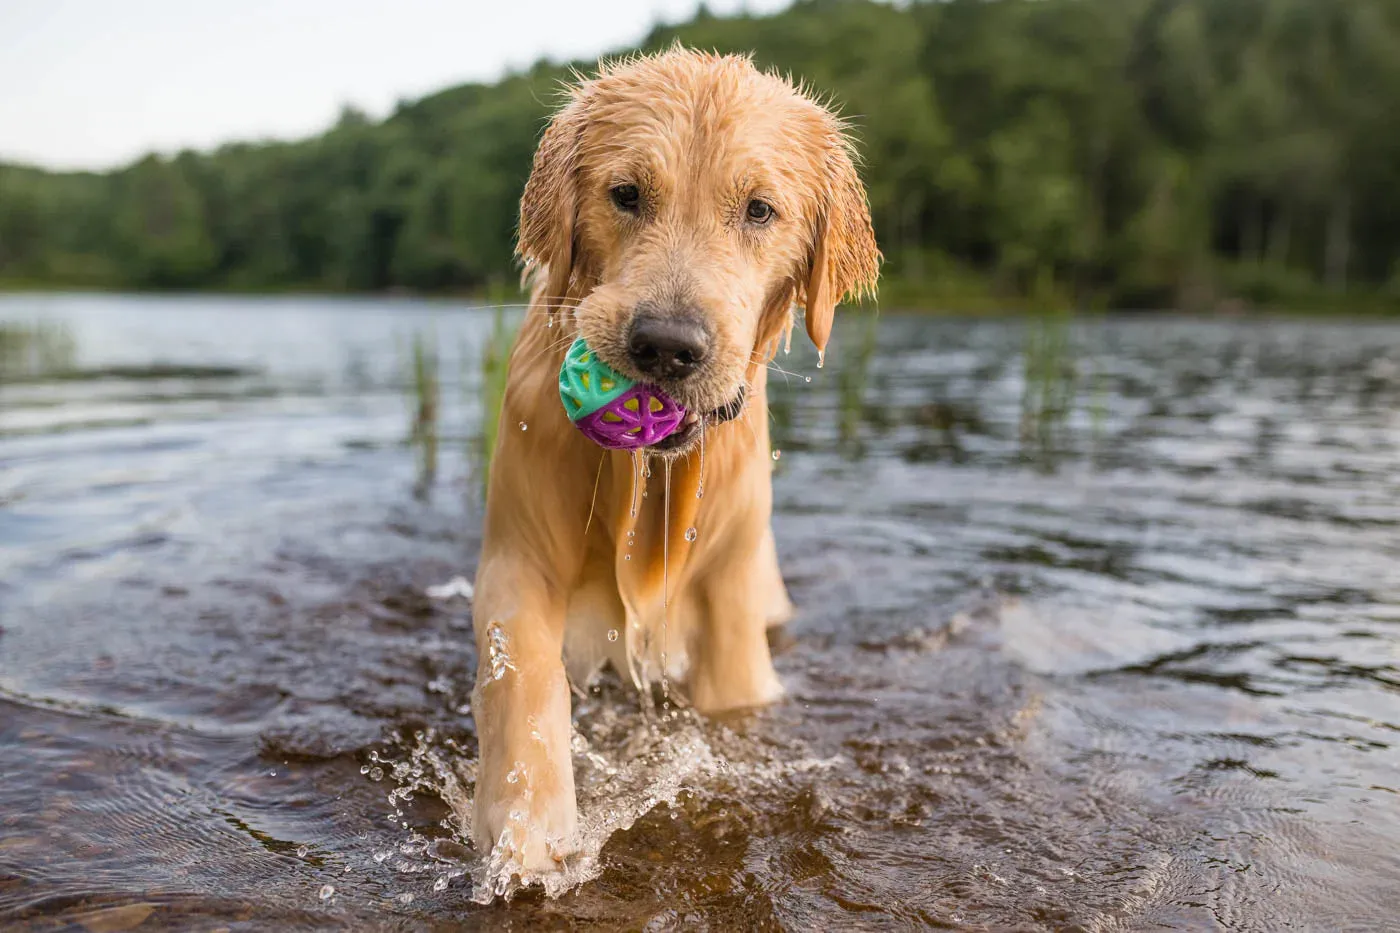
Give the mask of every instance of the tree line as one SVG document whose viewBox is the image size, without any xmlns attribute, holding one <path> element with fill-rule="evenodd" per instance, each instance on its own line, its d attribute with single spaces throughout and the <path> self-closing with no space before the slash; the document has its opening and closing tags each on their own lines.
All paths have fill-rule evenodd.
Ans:
<svg viewBox="0 0 1400 933">
<path fill-rule="evenodd" d="M 864 0 L 807 0 L 775 16 L 716 18 L 703 10 L 689 23 L 655 28 L 641 47 L 654 49 L 678 40 L 699 48 L 752 52 L 758 64 L 792 74 L 834 97 L 859 135 L 875 224 L 887 262 L 883 303 L 958 308 L 1016 302 L 1048 276 L 1083 303 L 1117 307 L 1213 307 L 1225 302 L 1335 307 L 1358 301 L 1400 309 L 1400 0 L 939 0 L 896 7 Z M 512 253 L 517 205 L 535 144 L 569 67 L 543 63 L 493 84 L 468 84 L 402 104 L 380 122 L 349 108 L 320 136 L 294 142 L 234 143 L 206 153 L 150 156 L 108 173 L 56 173 L 0 164 L 0 282 L 170 289 L 467 291 L 509 287 L 518 276 Z"/>
</svg>

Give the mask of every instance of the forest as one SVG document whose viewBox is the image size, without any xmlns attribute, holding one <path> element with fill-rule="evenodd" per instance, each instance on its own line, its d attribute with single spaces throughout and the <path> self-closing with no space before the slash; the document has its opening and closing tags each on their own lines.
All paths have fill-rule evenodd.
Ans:
<svg viewBox="0 0 1400 933">
<path fill-rule="evenodd" d="M 946 0 L 895 5 L 858 0 L 805 0 L 775 16 L 714 17 L 703 10 L 688 23 L 654 28 L 641 48 L 671 44 L 750 53 L 759 65 L 799 77 L 837 102 L 858 134 L 875 224 L 886 260 L 881 306 L 953 310 L 1010 308 L 1026 301 L 1047 278 L 1081 308 L 1400 310 L 1400 0 Z M 517 205 L 537 139 L 571 66 L 587 70 L 593 63 L 542 63 L 492 84 L 467 84 L 401 104 L 382 121 L 347 107 L 328 131 L 303 141 L 233 142 L 213 151 L 152 155 L 106 173 L 61 173 L 0 164 L 0 284 L 10 287 L 449 293 L 500 293 L 515 287 L 519 271 L 512 254 Z"/>
</svg>

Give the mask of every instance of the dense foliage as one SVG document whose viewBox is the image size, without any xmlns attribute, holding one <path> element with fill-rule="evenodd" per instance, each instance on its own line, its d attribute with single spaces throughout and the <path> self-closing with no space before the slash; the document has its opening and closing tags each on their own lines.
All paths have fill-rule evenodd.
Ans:
<svg viewBox="0 0 1400 933">
<path fill-rule="evenodd" d="M 1261 303 L 1333 303 L 1342 292 L 1400 305 L 1400 0 L 944 0 L 899 8 L 856 0 L 818 0 L 773 17 L 720 19 L 701 13 L 692 23 L 654 30 L 646 48 L 680 40 L 698 47 L 744 51 L 833 95 L 858 129 L 876 225 L 888 261 L 886 303 L 957 305 L 1011 300 L 1047 272 L 1087 303 L 1208 306 L 1232 295 Z M 0 166 L 0 277 L 13 281 L 179 288 L 464 290 L 510 283 L 516 206 L 536 140 L 566 68 L 542 65 L 495 85 L 463 85 L 402 106 L 382 123 L 349 111 L 323 136 L 292 143 L 234 144 L 210 153 L 148 158 L 109 174 L 60 174 Z"/>
</svg>

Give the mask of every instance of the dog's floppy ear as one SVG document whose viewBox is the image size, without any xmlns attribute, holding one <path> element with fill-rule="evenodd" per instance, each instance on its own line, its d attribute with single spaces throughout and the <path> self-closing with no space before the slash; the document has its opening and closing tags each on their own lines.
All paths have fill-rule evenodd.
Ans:
<svg viewBox="0 0 1400 933">
<path fill-rule="evenodd" d="M 865 191 L 849 153 L 844 145 L 833 145 L 827 157 L 819 212 L 814 227 L 811 257 L 803 292 L 807 332 L 819 351 L 824 353 L 832 328 L 835 306 L 845 298 L 874 292 L 878 278 L 880 255 L 875 238 Z"/>
<path fill-rule="evenodd" d="M 582 89 L 576 89 L 569 103 L 554 115 L 544 133 L 534 156 L 531 172 L 521 199 L 517 252 L 523 261 L 527 278 L 543 268 L 547 268 L 546 307 L 556 306 L 566 296 L 578 257 L 574 234 L 577 205 L 577 172 L 582 129 L 586 120 L 587 99 Z"/>
</svg>

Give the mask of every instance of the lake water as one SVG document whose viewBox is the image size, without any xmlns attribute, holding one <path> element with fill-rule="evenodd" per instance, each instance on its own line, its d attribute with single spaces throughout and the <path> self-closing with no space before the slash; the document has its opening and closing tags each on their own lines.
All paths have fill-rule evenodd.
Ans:
<svg viewBox="0 0 1400 933">
<path fill-rule="evenodd" d="M 585 812 L 631 809 L 603 848 L 598 878 L 554 900 L 534 892 L 484 905 L 440 794 L 472 776 L 470 604 L 426 598 L 425 588 L 473 570 L 479 540 L 481 365 L 494 315 L 462 304 L 379 299 L 90 296 L 0 298 L 0 927 L 44 929 L 74 922 L 90 930 L 483 927 L 633 929 L 1398 929 L 1400 867 L 1400 324 L 1121 318 L 1062 322 L 847 316 L 822 371 L 806 346 L 779 360 L 775 396 L 777 538 L 798 613 L 775 661 L 789 696 L 777 707 L 720 722 L 643 717 L 634 698 L 609 686 L 580 704 L 578 758 Z M 415 337 L 439 348 L 438 462 L 431 480 L 412 444 L 411 350 Z"/>
</svg>

